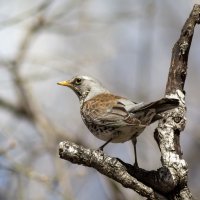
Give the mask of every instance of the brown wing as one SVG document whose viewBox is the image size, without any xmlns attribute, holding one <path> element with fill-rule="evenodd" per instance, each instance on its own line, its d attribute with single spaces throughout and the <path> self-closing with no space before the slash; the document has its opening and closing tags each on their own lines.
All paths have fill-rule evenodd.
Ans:
<svg viewBox="0 0 200 200">
<path fill-rule="evenodd" d="M 116 127 L 125 126 L 142 126 L 140 120 L 139 120 L 131 115 L 129 113 L 125 108 L 125 105 L 121 103 L 120 99 L 124 99 L 122 97 L 111 95 L 113 94 L 101 94 L 87 101 L 83 104 L 82 111 L 81 113 L 84 119 L 85 120 L 89 123 L 94 123 L 99 125 L 112 126 Z"/>
</svg>

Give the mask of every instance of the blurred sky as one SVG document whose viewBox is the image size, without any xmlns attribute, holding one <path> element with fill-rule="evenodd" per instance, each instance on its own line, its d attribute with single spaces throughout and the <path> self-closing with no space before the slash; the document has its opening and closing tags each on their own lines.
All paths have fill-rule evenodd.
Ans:
<svg viewBox="0 0 200 200">
<path fill-rule="evenodd" d="M 31 0 L 18 0 L 12 1 L 0 0 L 0 97 L 18 106 L 18 94 L 13 79 L 13 75 L 7 64 L 16 60 L 22 42 L 33 24 L 40 20 L 44 20 L 44 25 L 30 37 L 30 41 L 24 58 L 19 68 L 19 72 L 24 80 L 30 94 L 30 98 L 34 99 L 44 115 L 54 124 L 66 132 L 66 137 L 78 138 L 89 147 L 96 148 L 103 143 L 90 134 L 84 125 L 79 114 L 79 104 L 78 99 L 72 91 L 57 86 L 56 82 L 68 79 L 77 74 L 91 75 L 99 80 L 109 89 L 115 93 L 129 98 L 137 102 L 146 102 L 153 101 L 163 96 L 167 79 L 171 56 L 172 47 L 179 37 L 183 25 L 195 3 L 200 3 L 200 0 L 168 0 L 164 1 L 156 0 L 147 1 L 143 0 L 58 0 L 51 1 Z M 24 118 L 16 117 L 12 112 L 1 107 L 0 114 L 1 123 L 0 128 L 0 143 L 3 148 L 13 143 L 17 144 L 5 154 L 0 157 L 0 199 L 25 199 L 29 200 L 40 199 L 58 200 L 63 199 L 90 200 L 114 199 L 107 179 L 94 170 L 71 164 L 58 158 L 57 149 L 58 144 L 63 138 L 55 142 L 53 147 L 54 151 L 49 151 L 42 146 L 43 140 L 35 127 Z M 190 53 L 186 85 L 187 123 L 185 131 L 181 134 L 181 141 L 183 154 L 189 166 L 189 185 L 194 196 L 198 197 L 200 188 L 200 159 L 198 155 L 200 147 L 199 130 L 200 112 L 199 114 L 200 98 L 198 90 L 200 71 L 199 65 L 200 39 L 199 33 L 200 28 L 196 27 Z M 160 165 L 160 153 L 153 138 L 155 124 L 148 128 L 138 139 L 138 149 L 139 165 L 147 169 L 157 169 Z M 133 148 L 128 142 L 124 144 L 110 144 L 104 151 L 109 155 L 121 158 L 126 162 L 134 163 Z M 33 178 L 25 173 L 27 169 L 51 179 L 51 183 L 44 183 Z M 131 190 L 118 186 L 127 199 L 143 199 Z M 8 170 L 14 166 L 21 166 L 16 171 Z M 39 10 L 41 5 L 46 5 L 44 9 Z"/>
</svg>

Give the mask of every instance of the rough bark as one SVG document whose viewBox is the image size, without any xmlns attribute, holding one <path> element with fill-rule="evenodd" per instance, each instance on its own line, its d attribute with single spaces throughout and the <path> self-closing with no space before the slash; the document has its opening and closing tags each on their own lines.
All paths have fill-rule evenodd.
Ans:
<svg viewBox="0 0 200 200">
<path fill-rule="evenodd" d="M 192 195 L 187 185 L 188 166 L 186 162 L 182 157 L 182 153 L 180 143 L 180 133 L 184 130 L 186 121 L 185 114 L 186 109 L 185 102 L 185 96 L 184 87 L 187 71 L 187 64 L 190 47 L 192 41 L 195 25 L 200 23 L 200 5 L 195 5 L 189 17 L 183 27 L 180 37 L 173 47 L 172 56 L 168 79 L 166 87 L 165 96 L 169 98 L 178 98 L 180 101 L 180 106 L 172 111 L 167 112 L 163 115 L 163 119 L 159 121 L 159 123 L 154 133 L 155 139 L 160 149 L 162 167 L 154 171 L 149 171 L 139 168 L 137 168 L 129 164 L 125 163 L 119 159 L 108 156 L 100 150 L 94 150 L 83 147 L 68 141 L 59 143 L 59 154 L 61 158 L 70 161 L 70 162 L 94 168 L 106 176 L 111 178 L 120 183 L 125 187 L 132 189 L 149 199 L 174 199 L 179 200 L 192 199 Z"/>
</svg>

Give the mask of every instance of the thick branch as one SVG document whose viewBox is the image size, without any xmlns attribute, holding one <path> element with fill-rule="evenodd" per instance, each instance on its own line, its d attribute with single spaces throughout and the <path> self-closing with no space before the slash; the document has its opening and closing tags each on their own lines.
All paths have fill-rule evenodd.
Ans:
<svg viewBox="0 0 200 200">
<path fill-rule="evenodd" d="M 72 162 L 73 163 L 80 164 L 88 167 L 92 167 L 96 169 L 101 173 L 113 179 L 122 184 L 125 188 L 130 188 L 136 191 L 141 195 L 149 198 L 150 199 L 156 199 L 156 195 L 152 189 L 146 186 L 138 181 L 132 176 L 129 173 L 129 168 L 133 168 L 131 165 L 124 163 L 117 158 L 113 158 L 108 156 L 104 153 L 102 151 L 98 150 L 87 149 L 83 147 L 68 141 L 66 142 L 61 142 L 59 145 L 59 154 L 62 159 L 68 160 Z"/>
<path fill-rule="evenodd" d="M 183 90 L 186 76 L 187 72 L 187 65 L 189 53 L 190 48 L 193 36 L 195 25 L 200 23 L 200 5 L 195 5 L 189 17 L 186 21 L 182 29 L 181 34 L 179 39 L 175 44 L 173 48 L 171 62 L 169 73 L 168 80 L 166 87 L 166 95 L 174 93 L 178 90 L 184 91 Z"/>
<path fill-rule="evenodd" d="M 161 153 L 161 161 L 163 166 L 168 168 L 173 181 L 169 181 L 169 185 L 174 186 L 174 188 L 168 196 L 172 199 L 192 199 L 192 196 L 187 186 L 187 178 L 188 170 L 187 163 L 182 159 L 182 155 L 180 143 L 180 132 L 184 130 L 186 118 L 185 117 L 186 106 L 185 105 L 185 96 L 184 87 L 187 71 L 187 65 L 189 53 L 190 48 L 193 36 L 195 25 L 200 23 L 200 5 L 195 5 L 189 17 L 184 25 L 179 39 L 174 46 L 172 54 L 172 58 L 169 73 L 168 80 L 165 93 L 167 97 L 172 98 L 178 98 L 180 101 L 180 106 L 174 112 L 170 112 L 165 115 L 163 119 L 159 122 L 158 127 L 155 132 L 155 138 L 159 146 Z"/>
<path fill-rule="evenodd" d="M 189 51 L 192 40 L 195 25 L 199 22 L 200 10 L 200 6 L 195 5 L 191 13 L 182 30 L 181 35 L 179 39 L 174 46 L 172 54 L 172 58 L 170 68 L 166 90 L 166 97 L 176 98 L 180 99 L 180 107 L 172 112 L 166 113 L 163 120 L 161 120 L 155 132 L 155 138 L 159 146 L 162 155 L 161 159 L 163 167 L 155 171 L 147 171 L 140 169 L 133 171 L 133 174 L 136 178 L 154 189 L 163 193 L 168 193 L 167 195 L 173 199 L 178 193 L 179 199 L 188 199 L 192 198 L 189 190 L 187 187 L 187 165 L 185 161 L 181 158 L 182 154 L 180 144 L 180 131 L 184 130 L 185 124 L 185 98 L 183 90 L 186 76 Z M 171 196 L 168 192 L 173 191 Z"/>
</svg>

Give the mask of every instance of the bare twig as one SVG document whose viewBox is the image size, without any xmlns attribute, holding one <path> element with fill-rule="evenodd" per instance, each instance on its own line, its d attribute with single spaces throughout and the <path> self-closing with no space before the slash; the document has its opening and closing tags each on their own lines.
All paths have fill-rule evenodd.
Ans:
<svg viewBox="0 0 200 200">
<path fill-rule="evenodd" d="M 7 100 L 6 100 L 2 98 L 0 98 L 0 107 L 2 107 L 2 108 L 12 112 L 13 113 L 18 116 L 27 116 L 27 114 L 25 110 L 21 107 L 15 105 Z"/>
<path fill-rule="evenodd" d="M 52 2 L 54 0 L 45 0 L 45 1 L 33 8 L 31 8 L 31 9 L 19 14 L 18 15 L 8 19 L 0 22 L 0 31 L 3 28 L 22 22 L 22 21 L 27 19 L 29 17 L 39 13 L 44 10 L 47 9 Z"/>
</svg>

